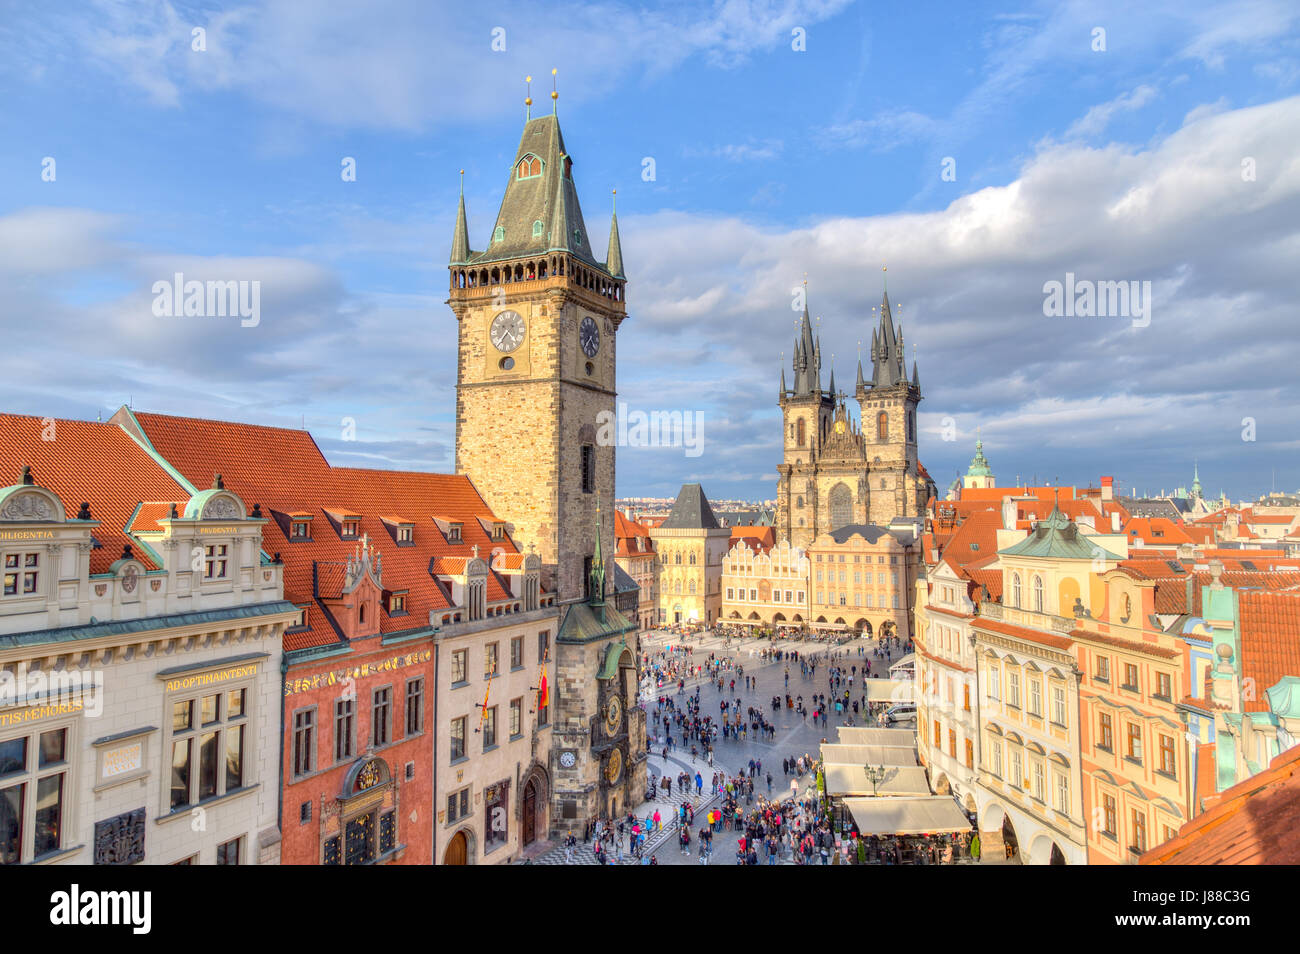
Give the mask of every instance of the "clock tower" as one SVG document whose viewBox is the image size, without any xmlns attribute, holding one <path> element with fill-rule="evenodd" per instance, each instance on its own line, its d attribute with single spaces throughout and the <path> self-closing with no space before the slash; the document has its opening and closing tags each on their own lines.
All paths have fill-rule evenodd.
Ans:
<svg viewBox="0 0 1300 954">
<path fill-rule="evenodd" d="M 607 521 L 603 548 L 596 548 L 592 533 L 598 507 L 614 510 L 615 448 L 597 442 L 603 416 L 615 414 L 617 332 L 626 314 L 624 273 L 616 214 L 612 217 L 605 261 L 598 261 L 584 223 L 574 179 L 574 161 L 565 146 L 556 114 L 527 120 L 509 172 L 502 203 L 484 251 L 471 250 L 462 189 L 450 258 L 449 304 L 458 324 L 455 472 L 467 475 L 519 545 L 534 544 L 542 562 L 542 583 L 565 603 L 588 597 L 593 553 L 614 553 L 613 520 Z"/>
</svg>

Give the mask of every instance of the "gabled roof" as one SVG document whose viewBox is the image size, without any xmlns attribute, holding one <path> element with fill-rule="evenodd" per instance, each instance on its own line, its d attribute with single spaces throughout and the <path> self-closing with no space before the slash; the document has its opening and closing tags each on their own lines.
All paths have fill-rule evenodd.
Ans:
<svg viewBox="0 0 1300 954">
<path fill-rule="evenodd" d="M 663 529 L 720 529 L 718 522 L 699 483 L 688 483 L 683 485 L 668 517 L 659 527 Z"/>
<path fill-rule="evenodd" d="M 1275 757 L 1267 769 L 1227 789 L 1218 795 L 1212 807 L 1180 828 L 1176 837 L 1144 853 L 1138 861 L 1144 865 L 1189 865 L 1300 864 L 1300 828 L 1294 821 L 1300 814 L 1300 746 L 1294 746 Z M 1202 748 L 1199 754 L 1200 761 L 1213 763 L 1213 754 Z"/>
<path fill-rule="evenodd" d="M 985 560 L 997 554 L 997 530 L 1002 528 L 1002 516 L 999 510 L 987 509 L 971 513 L 957 528 L 940 555 L 939 559 L 958 571 L 968 563 Z"/>
<path fill-rule="evenodd" d="M 81 502 L 89 502 L 92 518 L 101 524 L 93 530 L 93 537 L 102 545 L 90 552 L 90 573 L 105 573 L 122 554 L 125 545 L 134 543 L 127 533 L 128 523 L 137 531 L 162 529 L 147 520 L 167 516 L 169 504 L 151 504 L 144 520 L 135 511 L 147 502 L 178 501 L 182 507 L 192 493 L 117 426 L 113 424 L 4 414 L 0 418 L 0 472 L 18 480 L 22 465 L 29 465 L 34 483 L 59 495 L 69 520 L 76 518 Z M 144 548 L 135 543 L 132 554 L 149 569 L 158 569 Z M 199 486 L 211 486 L 211 472 Z M 45 434 L 54 434 L 54 440 L 44 439 Z"/>
<path fill-rule="evenodd" d="M 775 528 L 768 526 L 732 526 L 731 531 L 731 541 L 732 545 L 739 540 L 743 539 L 750 543 L 751 549 L 760 547 L 764 550 L 769 549 L 775 545 Z"/>
<path fill-rule="evenodd" d="M 1270 709 L 1266 692 L 1284 677 L 1300 674 L 1300 591 L 1242 590 L 1238 595 L 1241 637 L 1241 670 L 1243 678 L 1252 680 L 1256 690 L 1252 697 L 1244 700 L 1243 707 L 1247 712 L 1265 712 Z"/>
<path fill-rule="evenodd" d="M 185 479 L 195 484 L 220 471 L 226 487 L 250 504 L 261 503 L 264 513 L 286 517 L 271 519 L 263 526 L 263 551 L 282 555 L 286 598 L 303 607 L 314 602 L 314 564 L 333 568 L 356 554 L 358 540 L 342 540 L 332 532 L 316 532 L 311 541 L 290 541 L 289 513 L 344 508 L 360 515 L 360 533 L 381 557 L 383 586 L 389 590 L 407 590 L 406 617 L 381 614 L 380 631 L 387 634 L 429 625 L 429 614 L 452 608 L 449 592 L 436 582 L 434 573 L 447 573 L 451 560 L 462 568 L 477 546 L 480 557 L 488 561 L 494 551 L 519 552 L 509 536 L 495 541 L 487 530 L 497 519 L 466 476 L 331 466 L 307 431 L 146 413 L 118 414 L 125 427 L 138 427 L 142 438 Z M 296 648 L 336 641 L 323 613 L 313 609 L 308 615 L 313 637 L 295 634 L 285 647 Z M 399 514 L 416 524 L 411 545 L 398 545 L 384 523 L 385 515 Z M 488 573 L 487 603 L 512 599 L 500 576 Z M 448 543 L 434 519 L 443 519 L 462 524 L 462 543 Z"/>
</svg>

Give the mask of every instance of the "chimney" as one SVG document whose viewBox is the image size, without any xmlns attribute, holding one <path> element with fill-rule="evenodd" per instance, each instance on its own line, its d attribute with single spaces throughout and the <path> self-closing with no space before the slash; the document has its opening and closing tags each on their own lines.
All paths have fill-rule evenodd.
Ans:
<svg viewBox="0 0 1300 954">
<path fill-rule="evenodd" d="M 1113 500 L 1113 476 L 1101 476 L 1101 501 L 1109 501 Z"/>
</svg>

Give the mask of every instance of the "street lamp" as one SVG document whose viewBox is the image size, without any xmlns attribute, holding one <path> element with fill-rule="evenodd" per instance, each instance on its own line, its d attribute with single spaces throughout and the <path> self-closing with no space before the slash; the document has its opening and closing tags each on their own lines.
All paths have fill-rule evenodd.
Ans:
<svg viewBox="0 0 1300 954">
<path fill-rule="evenodd" d="M 879 766 L 874 766 L 870 764 L 865 764 L 864 769 L 868 779 L 871 783 L 873 787 L 873 796 L 877 795 L 877 787 L 879 782 L 882 781 L 886 773 L 886 769 L 883 765 Z"/>
</svg>

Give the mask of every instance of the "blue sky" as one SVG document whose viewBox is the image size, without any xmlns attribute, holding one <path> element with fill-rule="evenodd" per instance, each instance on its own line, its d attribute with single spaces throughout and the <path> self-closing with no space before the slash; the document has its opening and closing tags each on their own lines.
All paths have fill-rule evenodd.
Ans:
<svg viewBox="0 0 1300 954">
<path fill-rule="evenodd" d="M 778 456 L 777 377 L 793 336 L 792 288 L 808 273 L 809 301 L 841 385 L 852 383 L 858 342 L 869 337 L 884 263 L 921 371 L 921 458 L 942 486 L 969 461 L 977 427 L 997 476 L 1089 483 L 1113 473 L 1125 488 L 1153 491 L 1189 482 L 1193 458 L 1208 490 L 1238 497 L 1300 486 L 1300 438 L 1295 423 L 1300 241 L 1300 7 L 1280 0 L 1215 3 L 867 4 L 810 3 L 492 5 L 247 3 L 10 4 L 0 32 L 0 320 L 23 344 L 0 353 L 0 408 L 25 414 L 93 418 L 131 400 L 135 408 L 309 428 L 337 464 L 451 469 L 455 325 L 443 299 L 460 167 L 475 248 L 485 245 L 522 127 L 525 74 L 532 74 L 535 109 L 549 109 L 550 68 L 558 69 L 559 111 L 594 247 L 604 248 L 611 189 L 617 188 L 631 316 L 619 333 L 619 396 L 633 408 L 702 411 L 705 453 L 689 458 L 679 449 L 620 449 L 618 493 L 671 495 L 682 481 L 701 480 L 710 496 L 773 497 Z M 150 285 L 180 270 L 193 277 L 261 280 L 262 324 L 154 318 Z M 1085 279 L 1151 281 L 1152 323 L 1043 316 L 1043 284 L 1072 272 Z M 356 182 L 339 177 L 342 157 L 356 159 Z M 343 440 L 343 418 L 356 420 L 356 440 Z M 55 181 L 41 178 L 44 158 L 55 159 Z M 946 157 L 955 161 L 955 182 L 940 176 Z"/>
</svg>

